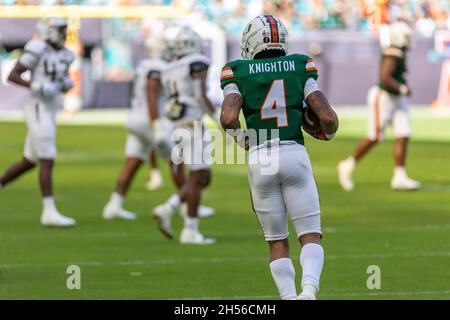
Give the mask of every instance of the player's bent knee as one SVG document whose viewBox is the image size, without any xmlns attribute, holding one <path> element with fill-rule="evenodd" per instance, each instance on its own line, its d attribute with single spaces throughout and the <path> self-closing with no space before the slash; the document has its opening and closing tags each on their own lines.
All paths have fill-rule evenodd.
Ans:
<svg viewBox="0 0 450 320">
<path fill-rule="evenodd" d="M 310 232 L 312 233 L 306 233 L 298 237 L 298 239 L 300 242 L 302 246 L 303 246 L 309 243 L 315 243 L 320 244 L 322 238 L 322 234 L 315 231 Z"/>
<path fill-rule="evenodd" d="M 203 177 L 202 184 L 202 188 L 204 188 L 208 186 L 211 182 L 211 173 L 210 171 L 206 171 Z"/>
<path fill-rule="evenodd" d="M 288 257 L 289 255 L 289 245 L 288 240 L 287 238 L 279 240 L 269 241 L 268 242 L 269 246 L 271 255 L 271 260 L 274 260 L 283 257 Z"/>
<path fill-rule="evenodd" d="M 292 221 L 294 225 L 295 229 L 297 233 L 297 237 L 299 240 L 302 236 L 304 239 L 312 237 L 318 237 L 320 241 L 320 239 L 322 234 L 321 230 L 320 211 L 309 214 L 305 214 L 301 216 L 292 218 Z"/>
<path fill-rule="evenodd" d="M 26 158 L 28 157 L 23 157 L 22 162 L 24 165 L 25 166 L 30 169 L 35 167 L 37 163 L 36 161 Z"/>
</svg>

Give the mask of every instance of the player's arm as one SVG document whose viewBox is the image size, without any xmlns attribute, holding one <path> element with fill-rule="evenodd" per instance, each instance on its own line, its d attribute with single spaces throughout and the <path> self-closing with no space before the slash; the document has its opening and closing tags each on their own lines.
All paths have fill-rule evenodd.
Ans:
<svg viewBox="0 0 450 320">
<path fill-rule="evenodd" d="M 214 116 L 214 107 L 212 103 L 207 95 L 207 81 L 208 65 L 202 62 L 197 62 L 192 64 L 191 65 L 191 76 L 193 81 L 194 87 L 194 94 L 197 100 L 201 102 L 203 108 L 209 115 Z"/>
<path fill-rule="evenodd" d="M 396 80 L 393 76 L 398 63 L 398 59 L 393 56 L 385 56 L 381 65 L 380 76 L 380 82 L 386 87 L 389 92 L 396 94 L 410 95 L 411 93 L 410 89 L 404 84 L 402 84 Z"/>
<path fill-rule="evenodd" d="M 20 86 L 21 86 L 29 88 L 31 84 L 31 81 L 28 81 L 22 78 L 22 75 L 30 69 L 23 65 L 19 62 L 17 62 L 10 73 L 7 80 Z"/>
<path fill-rule="evenodd" d="M 241 129 L 241 125 L 239 119 L 240 111 L 242 107 L 243 103 L 243 99 L 240 93 L 236 84 L 230 83 L 224 87 L 224 100 L 222 104 L 221 112 L 220 117 L 220 122 L 223 129 L 234 138 L 237 143 L 246 150 L 249 148 L 248 139 L 245 132 Z"/>
<path fill-rule="evenodd" d="M 337 115 L 329 103 L 325 95 L 319 90 L 315 90 L 308 94 L 306 98 L 306 101 L 310 109 L 318 116 L 323 132 L 328 140 L 332 138 L 338 129 L 339 123 Z"/>
<path fill-rule="evenodd" d="M 240 111 L 243 104 L 243 99 L 241 95 L 237 93 L 231 93 L 226 95 L 223 102 L 220 117 L 220 121 L 221 125 L 224 130 L 228 129 L 237 130 L 241 128 L 239 117 Z"/>
<path fill-rule="evenodd" d="M 66 93 L 74 87 L 74 83 L 69 74 L 70 65 L 72 64 L 75 58 L 74 54 L 70 51 L 66 49 L 65 49 L 68 54 L 67 60 L 65 62 L 65 74 L 62 80 L 61 81 L 61 88 L 62 92 Z"/>
<path fill-rule="evenodd" d="M 160 72 L 153 71 L 149 73 L 147 79 L 146 94 L 147 98 L 148 112 L 150 119 L 151 124 L 155 120 L 159 118 L 159 98 L 161 91 L 162 85 L 161 87 Z"/>
</svg>

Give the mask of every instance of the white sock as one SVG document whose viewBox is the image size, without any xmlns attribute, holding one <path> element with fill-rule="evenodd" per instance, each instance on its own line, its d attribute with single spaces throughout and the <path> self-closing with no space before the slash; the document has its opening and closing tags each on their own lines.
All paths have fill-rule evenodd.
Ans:
<svg viewBox="0 0 450 320">
<path fill-rule="evenodd" d="M 407 176 L 407 175 L 405 167 L 401 166 L 396 166 L 394 170 L 394 176 Z"/>
<path fill-rule="evenodd" d="M 306 285 L 313 285 L 318 292 L 319 290 L 320 277 L 324 262 L 324 252 L 322 246 L 318 244 L 313 243 L 309 243 L 303 246 L 300 256 L 300 263 L 302 267 L 302 279 L 301 284 L 303 288 Z"/>
<path fill-rule="evenodd" d="M 177 209 L 180 205 L 181 204 L 181 200 L 177 193 L 171 196 L 167 202 L 173 209 Z"/>
<path fill-rule="evenodd" d="M 54 198 L 53 196 L 47 196 L 42 199 L 43 205 L 44 210 L 47 211 L 56 211 L 56 208 Z"/>
<path fill-rule="evenodd" d="M 184 220 L 185 222 L 185 228 L 188 228 L 192 230 L 198 231 L 199 223 L 199 219 L 196 217 L 192 217 L 186 216 Z"/>
<path fill-rule="evenodd" d="M 150 174 L 150 178 L 151 180 L 154 176 L 161 177 L 160 171 L 157 169 L 152 169 L 151 173 Z"/>
<path fill-rule="evenodd" d="M 281 258 L 271 262 L 269 266 L 274 280 L 280 294 L 282 300 L 289 300 L 297 298 L 295 283 L 295 271 L 294 267 L 290 258 Z"/>
<path fill-rule="evenodd" d="M 347 160 L 351 167 L 354 168 L 356 163 L 356 161 L 354 157 L 352 156 L 350 156 Z"/>
<path fill-rule="evenodd" d="M 122 208 L 124 200 L 124 196 L 116 192 L 114 192 L 111 194 L 110 203 L 111 203 L 115 206 L 119 208 Z"/>
</svg>

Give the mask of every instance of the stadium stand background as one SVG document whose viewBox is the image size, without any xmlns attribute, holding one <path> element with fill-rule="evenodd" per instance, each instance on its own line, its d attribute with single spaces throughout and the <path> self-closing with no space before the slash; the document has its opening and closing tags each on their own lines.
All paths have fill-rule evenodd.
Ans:
<svg viewBox="0 0 450 320">
<path fill-rule="evenodd" d="M 240 54 L 239 42 L 242 29 L 246 22 L 258 14 L 269 13 L 279 16 L 286 24 L 291 35 L 290 42 L 291 52 L 302 52 L 313 55 L 317 61 L 321 72 L 320 83 L 332 101 L 337 105 L 364 104 L 367 90 L 376 81 L 379 49 L 379 44 L 374 26 L 374 22 L 383 24 L 401 18 L 411 21 L 415 28 L 416 45 L 410 52 L 411 71 L 409 76 L 414 93 L 412 104 L 430 104 L 436 97 L 442 61 L 435 55 L 433 34 L 437 30 L 450 29 L 449 0 L 280 0 L 276 1 L 260 0 L 240 0 L 158 1 L 108 1 L 102 0 L 70 1 L 40 1 L 2 0 L 0 5 L 151 5 L 180 6 L 190 10 L 191 21 L 208 20 L 222 28 L 227 36 L 227 56 L 229 60 L 239 58 Z M 129 98 L 129 84 L 133 74 L 133 68 L 143 55 L 143 41 L 148 34 L 158 29 L 160 22 L 153 19 L 81 19 L 80 40 L 84 47 L 83 62 L 83 108 L 106 107 L 127 107 Z M 24 44 L 35 32 L 35 19 L 0 19 L 0 57 L 2 64 L 2 81 L 9 63 L 19 55 Z M 19 96 L 1 104 L 0 108 L 20 108 L 23 98 Z M 8 87 L 3 80 L 0 86 L 0 92 L 21 92 L 21 89 Z M 352 96 L 348 94 L 349 87 L 353 92 Z"/>
</svg>

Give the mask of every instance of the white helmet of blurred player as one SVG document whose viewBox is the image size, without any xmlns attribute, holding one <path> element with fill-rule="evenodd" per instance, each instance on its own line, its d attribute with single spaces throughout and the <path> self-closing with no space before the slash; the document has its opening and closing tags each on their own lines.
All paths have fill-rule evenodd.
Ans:
<svg viewBox="0 0 450 320">
<path fill-rule="evenodd" d="M 390 33 L 389 31 L 390 39 L 390 45 L 395 47 L 402 48 L 407 48 L 411 46 L 412 42 L 411 38 L 412 36 L 412 30 L 409 25 L 405 22 L 401 21 L 393 22 L 390 26 Z"/>
<path fill-rule="evenodd" d="M 37 29 L 40 36 L 43 40 L 56 45 L 60 47 L 63 47 L 66 40 L 67 24 L 67 20 L 63 18 L 59 17 L 45 17 L 40 19 L 37 25 Z"/>
<path fill-rule="evenodd" d="M 187 26 L 176 26 L 168 29 L 164 32 L 164 34 L 168 42 L 170 52 L 173 56 L 180 57 L 190 54 L 195 53 L 203 53 L 203 42 L 200 36 L 191 28 Z"/>
<path fill-rule="evenodd" d="M 254 59 L 255 55 L 266 50 L 280 50 L 287 54 L 288 50 L 288 32 L 284 25 L 278 18 L 271 15 L 261 15 L 251 20 L 247 25 L 244 30 L 242 38 L 241 47 L 242 52 L 241 53 L 243 58 L 249 60 Z"/>
<path fill-rule="evenodd" d="M 170 55 L 169 51 L 168 44 L 164 36 L 165 35 L 153 35 L 148 37 L 145 41 L 145 48 L 146 56 L 149 58 L 153 59 L 158 58 L 169 61 L 170 59 Z"/>
</svg>

